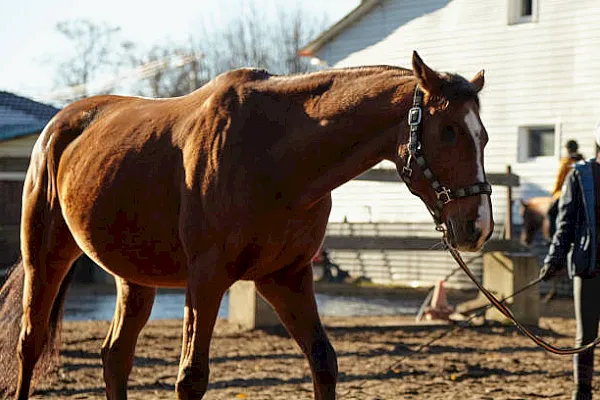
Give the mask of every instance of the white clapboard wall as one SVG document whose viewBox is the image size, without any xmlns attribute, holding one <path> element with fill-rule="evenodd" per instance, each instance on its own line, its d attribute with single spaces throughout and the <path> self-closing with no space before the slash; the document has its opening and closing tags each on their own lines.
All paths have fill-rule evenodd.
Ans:
<svg viewBox="0 0 600 400">
<path fill-rule="evenodd" d="M 589 158 L 595 154 L 594 128 L 600 120 L 600 16 L 600 3 L 596 0 L 533 0 L 534 12 L 530 23 L 514 23 L 511 12 L 520 0 L 383 0 L 375 2 L 367 0 L 360 6 L 371 5 L 368 11 L 346 23 L 313 54 L 331 67 L 347 67 L 364 65 L 385 64 L 410 67 L 412 51 L 417 50 L 424 60 L 435 70 L 457 72 L 468 78 L 485 68 L 486 85 L 481 94 L 481 114 L 490 139 L 485 154 L 486 169 L 490 172 L 504 172 L 507 164 L 520 178 L 521 186 L 513 189 L 513 198 L 518 199 L 549 194 L 554 182 L 561 153 L 567 140 L 576 138 L 584 155 Z M 430 219 L 424 207 L 401 183 L 353 181 L 335 190 L 331 222 L 363 222 L 400 224 L 417 233 Z M 352 265 L 371 266 L 379 281 L 403 284 L 418 282 L 430 283 L 453 267 L 447 256 L 433 252 L 402 252 L 383 256 L 367 255 L 335 251 L 336 257 Z M 554 156 L 523 158 L 523 127 L 553 126 L 555 130 Z M 494 187 L 493 202 L 495 220 L 500 228 L 503 224 L 506 205 L 505 188 Z M 519 225 L 518 207 L 513 205 L 514 222 Z M 383 259 L 391 266 L 385 271 L 380 267 Z M 453 285 L 460 287 L 469 286 L 458 279 Z"/>
</svg>

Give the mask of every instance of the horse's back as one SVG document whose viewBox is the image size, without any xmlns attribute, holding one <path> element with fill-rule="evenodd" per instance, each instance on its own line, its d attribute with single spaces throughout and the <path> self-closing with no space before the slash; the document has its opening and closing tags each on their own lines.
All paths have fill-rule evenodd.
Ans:
<svg viewBox="0 0 600 400">
<path fill-rule="evenodd" d="M 168 109 L 170 101 L 114 96 L 98 96 L 73 103 L 55 116 L 41 134 L 34 148 L 24 190 L 24 208 L 37 209 L 53 208 L 64 218 L 79 247 L 101 265 L 116 264 L 123 266 L 134 274 L 151 276 L 161 272 L 159 266 L 164 265 L 164 285 L 179 286 L 186 271 L 172 267 L 182 259 L 177 233 L 177 220 L 181 171 L 181 154 L 170 140 L 169 127 L 164 121 L 170 119 Z M 23 221 L 25 229 L 36 221 Z"/>
<path fill-rule="evenodd" d="M 554 200 L 554 198 L 550 196 L 539 196 L 537 197 L 533 197 L 521 202 L 520 215 L 522 219 L 522 223 L 521 242 L 527 246 L 531 245 L 532 241 L 539 230 L 542 229 L 545 237 L 549 239 L 550 225 L 548 218 L 548 211 Z"/>
<path fill-rule="evenodd" d="M 58 205 L 77 243 L 88 256 L 114 274 L 139 284 L 151 286 L 185 286 L 187 275 L 186 264 L 191 252 L 202 253 L 204 248 L 220 241 L 230 254 L 231 261 L 249 270 L 240 274 L 252 279 L 268 268 L 276 269 L 297 259 L 298 253 L 291 254 L 284 240 L 276 241 L 274 237 L 285 238 L 309 258 L 318 250 L 331 205 L 327 201 L 310 211 L 298 213 L 290 224 L 281 224 L 272 207 L 263 206 L 259 216 L 250 206 L 269 196 L 267 188 L 245 202 L 246 188 L 262 170 L 256 171 L 255 165 L 240 165 L 241 160 L 221 157 L 224 148 L 234 155 L 244 139 L 238 133 L 240 123 L 234 126 L 227 121 L 239 113 L 246 96 L 252 96 L 252 82 L 268 79 L 270 75 L 263 70 L 242 69 L 224 73 L 190 95 L 172 99 L 150 99 L 106 95 L 81 100 L 65 108 L 51 122 L 42 134 L 34 151 L 31 176 L 47 176 L 51 201 Z M 271 266 L 262 268 L 256 254 L 242 260 L 248 252 L 246 240 L 251 240 L 253 248 L 261 247 L 270 251 L 261 252 L 261 261 Z M 245 149 L 263 149 L 262 144 L 255 141 Z M 246 171 L 243 179 L 239 179 L 239 170 Z M 283 209 L 283 220 L 289 214 Z"/>
<path fill-rule="evenodd" d="M 202 173 L 196 165 L 186 165 L 184 158 L 190 151 L 198 155 L 192 164 L 201 164 L 210 161 L 210 156 L 196 138 L 200 137 L 210 144 L 212 131 L 198 127 L 197 120 L 209 127 L 222 109 L 204 107 L 211 95 L 216 102 L 236 99 L 245 82 L 264 78 L 268 75 L 263 71 L 243 69 L 223 74 L 210 83 L 189 95 L 171 99 L 152 99 L 108 95 L 89 98 L 74 103 L 62 110 L 48 125 L 40 137 L 32 157 L 31 178 L 45 176 L 48 196 L 38 197 L 58 205 L 71 231 L 81 248 L 99 264 L 117 274 L 141 284 L 158 284 L 168 286 L 180 286 L 185 283 L 185 256 L 180 239 L 180 209 L 188 197 L 202 195 L 187 184 L 185 175 Z M 186 218 L 193 218 L 197 230 L 210 211 L 197 206 Z"/>
<path fill-rule="evenodd" d="M 552 196 L 539 196 L 537 197 L 533 197 L 527 200 L 526 203 L 527 207 L 537 211 L 540 213 L 545 214 L 550 206 L 554 200 Z"/>
</svg>

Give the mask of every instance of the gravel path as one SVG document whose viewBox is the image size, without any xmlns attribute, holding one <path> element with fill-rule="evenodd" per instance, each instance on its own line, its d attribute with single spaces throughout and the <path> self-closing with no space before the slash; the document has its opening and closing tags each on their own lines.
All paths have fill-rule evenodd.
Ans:
<svg viewBox="0 0 600 400">
<path fill-rule="evenodd" d="M 386 399 L 568 399 L 571 391 L 571 358 L 547 354 L 510 326 L 488 325 L 460 330 L 440 340 L 430 347 L 408 358 L 394 371 L 389 370 L 390 366 L 448 327 L 443 325 L 415 326 L 412 318 L 391 316 L 371 317 L 323 318 L 338 356 L 340 376 L 338 390 L 338 399 Z M 211 348 L 211 372 L 209 390 L 204 399 L 250 399 L 254 400 L 313 399 L 312 386 L 308 365 L 296 344 L 284 331 L 243 331 L 223 320 L 218 320 Z M 33 398 L 90 399 L 104 399 L 104 388 L 99 350 L 108 327 L 109 322 L 66 322 L 63 331 L 62 365 L 59 370 L 39 386 Z M 181 320 L 157 320 L 149 323 L 142 333 L 137 348 L 135 367 L 130 379 L 129 399 L 173 399 L 181 342 Z M 538 333 L 560 346 L 573 345 L 574 321 L 571 317 L 542 317 Z M 594 387 L 600 391 L 599 379 Z"/>
</svg>

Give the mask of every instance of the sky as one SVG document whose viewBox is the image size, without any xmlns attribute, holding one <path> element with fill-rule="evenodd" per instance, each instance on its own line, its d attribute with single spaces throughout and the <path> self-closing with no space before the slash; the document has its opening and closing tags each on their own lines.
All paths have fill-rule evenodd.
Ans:
<svg viewBox="0 0 600 400">
<path fill-rule="evenodd" d="M 35 98 L 40 98 L 53 89 L 56 64 L 69 56 L 69 42 L 55 30 L 56 22 L 74 19 L 86 19 L 96 22 L 121 27 L 121 37 L 148 47 L 169 40 L 174 42 L 183 41 L 201 30 L 203 25 L 209 26 L 231 17 L 242 8 L 239 3 L 246 3 L 251 0 L 171 0 L 167 1 L 145 0 L 0 0 L 0 61 L 0 89 Z M 326 15 L 330 23 L 336 22 L 359 4 L 361 0 L 297 0 L 297 5 L 309 14 L 319 16 Z M 253 0 L 256 6 L 269 10 L 282 6 L 291 7 L 295 5 L 294 0 Z"/>
</svg>

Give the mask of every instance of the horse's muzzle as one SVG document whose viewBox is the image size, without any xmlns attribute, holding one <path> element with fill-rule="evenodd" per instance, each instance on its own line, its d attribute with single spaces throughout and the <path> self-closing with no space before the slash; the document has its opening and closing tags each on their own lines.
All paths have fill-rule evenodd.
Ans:
<svg viewBox="0 0 600 400">
<path fill-rule="evenodd" d="M 447 233 L 448 239 L 451 245 L 461 251 L 475 252 L 481 249 L 485 243 L 491 236 L 493 230 L 485 231 L 477 227 L 467 227 L 463 229 L 456 230 L 451 220 L 447 224 Z M 474 224 L 471 220 L 468 224 Z"/>
<path fill-rule="evenodd" d="M 448 239 L 451 245 L 461 251 L 475 252 L 481 249 L 487 240 L 491 237 L 494 227 L 493 219 L 489 207 L 485 205 L 479 205 L 476 219 L 463 219 L 463 213 L 453 216 L 449 216 L 446 222 Z"/>
</svg>

